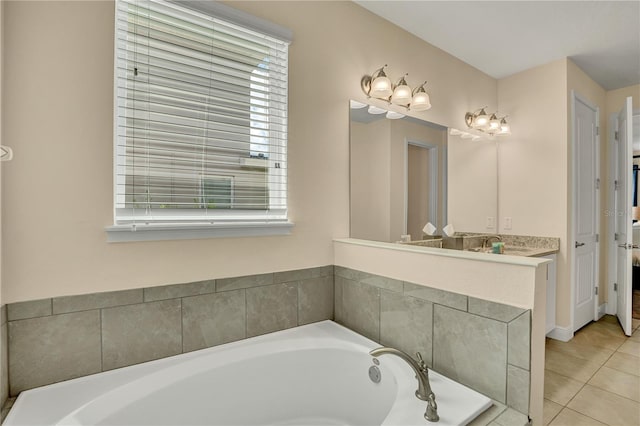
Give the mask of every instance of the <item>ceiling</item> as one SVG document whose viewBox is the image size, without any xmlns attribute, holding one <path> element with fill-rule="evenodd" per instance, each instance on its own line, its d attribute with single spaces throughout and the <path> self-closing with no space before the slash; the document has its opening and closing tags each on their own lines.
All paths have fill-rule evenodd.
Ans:
<svg viewBox="0 0 640 426">
<path fill-rule="evenodd" d="M 533 67 L 568 57 L 607 91 L 640 83 L 640 1 L 381 1 L 354 1 L 361 6 L 495 78 L 499 79 Z"/>
</svg>

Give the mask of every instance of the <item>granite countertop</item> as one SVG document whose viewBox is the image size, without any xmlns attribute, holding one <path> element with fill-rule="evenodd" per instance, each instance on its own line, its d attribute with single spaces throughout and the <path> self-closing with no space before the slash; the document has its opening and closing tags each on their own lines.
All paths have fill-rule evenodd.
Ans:
<svg viewBox="0 0 640 426">
<path fill-rule="evenodd" d="M 559 238 L 551 237 L 512 235 L 500 234 L 501 241 L 505 243 L 504 251 L 503 255 L 530 257 L 541 257 L 557 253 L 559 252 Z M 442 248 L 442 238 L 433 238 L 432 239 L 404 242 L 397 241 L 397 243 L 406 245 L 427 247 Z M 469 241 L 474 240 L 479 241 L 492 234 L 468 233 L 461 233 L 465 238 L 469 238 Z M 492 248 L 471 247 L 469 248 L 465 247 L 463 251 L 475 252 L 479 253 L 492 254 Z"/>
<path fill-rule="evenodd" d="M 501 241 L 505 243 L 505 250 L 503 255 L 534 257 L 540 257 L 558 253 L 560 240 L 559 238 L 551 237 L 512 235 L 500 234 Z M 491 249 L 487 249 L 483 252 L 492 253 Z M 482 252 L 483 250 L 481 249 L 476 251 Z"/>
</svg>

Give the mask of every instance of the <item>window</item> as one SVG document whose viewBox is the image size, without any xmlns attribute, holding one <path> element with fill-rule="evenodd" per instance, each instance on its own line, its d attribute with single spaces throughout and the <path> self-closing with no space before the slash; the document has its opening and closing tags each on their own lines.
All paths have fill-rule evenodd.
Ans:
<svg viewBox="0 0 640 426">
<path fill-rule="evenodd" d="M 109 231 L 166 229 L 167 225 L 213 229 L 207 236 L 222 228 L 246 225 L 252 229 L 280 226 L 280 230 L 266 233 L 288 233 L 291 225 L 287 218 L 287 92 L 289 35 L 286 30 L 242 14 L 216 2 L 176 2 L 140 0 L 118 0 L 116 13 L 115 210 L 115 225 Z"/>
</svg>

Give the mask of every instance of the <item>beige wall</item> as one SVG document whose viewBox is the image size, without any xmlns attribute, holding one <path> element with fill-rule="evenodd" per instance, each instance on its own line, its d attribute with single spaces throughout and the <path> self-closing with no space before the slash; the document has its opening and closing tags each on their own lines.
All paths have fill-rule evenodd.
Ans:
<svg viewBox="0 0 640 426">
<path fill-rule="evenodd" d="M 470 232 L 481 232 L 496 233 L 497 210 L 498 206 L 497 146 L 503 139 L 474 141 L 451 135 L 448 138 L 448 167 L 451 171 L 448 175 L 447 187 L 448 197 L 448 222 L 453 224 L 455 230 Z M 494 217 L 494 227 L 487 227 L 487 217 Z"/>
<path fill-rule="evenodd" d="M 3 110 L 5 144 L 13 146 L 16 158 L 3 168 L 3 301 L 12 302 L 48 297 L 166 284 L 323 265 L 333 263 L 332 239 L 349 234 L 349 124 L 348 99 L 367 100 L 358 85 L 362 76 L 387 62 L 390 75 L 395 78 L 408 71 L 410 85 L 426 79 L 434 108 L 415 116 L 448 126 L 461 127 L 465 112 L 481 105 L 496 105 L 497 82 L 483 73 L 349 2 L 232 2 L 232 6 L 292 29 L 295 38 L 290 50 L 289 111 L 289 214 L 296 225 L 291 236 L 107 244 L 104 227 L 113 224 L 113 48 L 114 6 L 112 2 L 9 1 L 5 6 L 3 25 L 5 32 L 3 101 L 12 108 Z"/>
<path fill-rule="evenodd" d="M 640 84 L 638 85 L 634 85 L 606 92 L 606 112 L 608 117 L 612 114 L 619 112 L 622 108 L 625 99 L 630 96 L 633 98 L 633 109 L 640 109 Z"/>
<path fill-rule="evenodd" d="M 556 324 L 567 328 L 570 324 L 570 275 L 567 240 L 568 230 L 567 216 L 569 195 L 568 191 L 567 96 L 567 61 L 563 59 L 519 73 L 498 81 L 499 110 L 508 112 L 513 133 L 510 137 L 498 142 L 499 207 L 500 233 L 557 237 L 561 238 L 557 272 L 557 309 Z M 507 231 L 504 227 L 504 217 L 512 217 L 512 229 Z"/>
<path fill-rule="evenodd" d="M 351 122 L 350 139 L 350 156 L 358 161 L 351 161 L 350 178 L 351 189 L 350 193 L 351 237 L 356 238 L 380 241 L 390 241 L 390 134 L 391 120 L 381 119 L 369 123 Z"/>
</svg>

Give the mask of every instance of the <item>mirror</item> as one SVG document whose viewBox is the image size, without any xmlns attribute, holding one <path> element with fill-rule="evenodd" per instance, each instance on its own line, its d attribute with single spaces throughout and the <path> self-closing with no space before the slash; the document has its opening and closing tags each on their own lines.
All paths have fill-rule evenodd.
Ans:
<svg viewBox="0 0 640 426">
<path fill-rule="evenodd" d="M 494 233 L 497 213 L 497 154 L 495 142 L 486 140 L 474 141 L 450 135 L 445 126 L 406 116 L 397 118 L 397 113 L 387 114 L 386 110 L 351 101 L 350 116 L 350 234 L 352 238 L 389 242 L 394 242 L 409 238 L 413 241 L 426 239 L 423 229 L 428 222 L 435 226 L 437 235 L 441 235 L 443 226 L 452 223 L 456 231 Z"/>
</svg>

